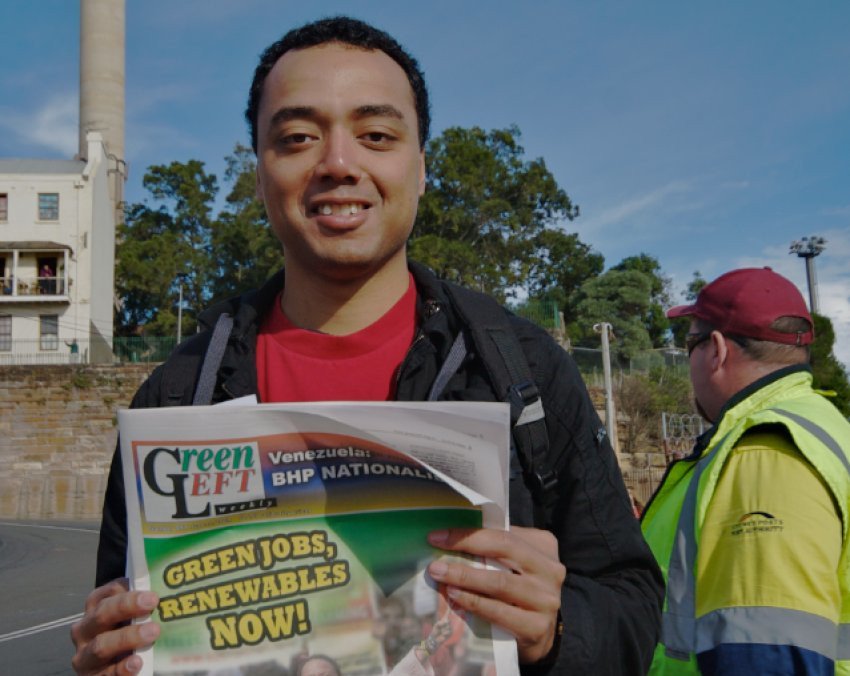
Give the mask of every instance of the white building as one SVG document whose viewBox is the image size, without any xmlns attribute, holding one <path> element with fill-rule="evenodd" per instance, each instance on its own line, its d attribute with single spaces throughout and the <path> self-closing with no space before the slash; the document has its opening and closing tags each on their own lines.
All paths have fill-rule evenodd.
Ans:
<svg viewBox="0 0 850 676">
<path fill-rule="evenodd" d="M 76 159 L 0 159 L 0 364 L 107 362 L 112 360 L 115 226 L 122 221 L 123 186 L 127 173 L 124 158 L 124 0 L 80 0 L 80 149 Z"/>
<path fill-rule="evenodd" d="M 103 362 L 111 360 L 112 344 L 115 220 L 108 182 L 116 180 L 99 133 L 89 132 L 86 160 L 0 159 L 0 364 L 35 363 Z"/>
</svg>

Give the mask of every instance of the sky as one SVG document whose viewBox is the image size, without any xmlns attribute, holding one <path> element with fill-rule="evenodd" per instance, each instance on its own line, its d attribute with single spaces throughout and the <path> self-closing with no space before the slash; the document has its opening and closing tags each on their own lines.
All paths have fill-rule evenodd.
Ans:
<svg viewBox="0 0 850 676">
<path fill-rule="evenodd" d="M 803 3 L 790 0 L 714 0 L 702 3 L 551 0 L 467 2 L 463 0 L 422 2 L 247 0 L 126 0 L 126 156 L 131 171 L 125 196 L 132 203 L 146 199 L 141 179 L 148 166 L 198 158 L 223 180 L 224 160 L 237 143 L 250 143 L 243 115 L 249 83 L 260 52 L 291 28 L 313 19 L 344 13 L 370 22 L 394 35 L 420 62 L 431 92 L 434 136 L 449 126 L 519 127 L 527 159 L 541 158 L 581 211 L 580 218 L 562 225 L 604 256 L 607 268 L 639 252 L 655 256 L 672 282 L 677 302 L 696 270 L 708 281 L 733 268 L 767 265 L 794 281 L 808 299 L 804 260 L 788 253 L 791 242 L 810 235 L 826 238 L 826 250 L 815 259 L 820 310 L 835 323 L 837 358 L 850 365 L 850 1 L 837 0 Z M 79 4 L 74 0 L 3 0 L 0 47 L 0 157 L 72 157 L 76 151 L 79 77 Z"/>
</svg>

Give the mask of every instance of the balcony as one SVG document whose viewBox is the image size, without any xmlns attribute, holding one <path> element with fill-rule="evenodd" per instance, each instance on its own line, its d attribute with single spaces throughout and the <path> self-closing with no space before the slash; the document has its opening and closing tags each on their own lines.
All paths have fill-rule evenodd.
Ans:
<svg viewBox="0 0 850 676">
<path fill-rule="evenodd" d="M 51 242 L 0 242 L 0 305 L 11 303 L 70 303 L 68 272 L 71 252 L 69 246 Z"/>
<path fill-rule="evenodd" d="M 18 279 L 10 277 L 0 277 L 0 303 L 6 301 L 31 302 L 36 301 L 40 302 L 49 301 L 70 302 L 67 290 L 67 281 L 64 277 L 54 276 L 32 277 L 25 277 Z"/>
</svg>

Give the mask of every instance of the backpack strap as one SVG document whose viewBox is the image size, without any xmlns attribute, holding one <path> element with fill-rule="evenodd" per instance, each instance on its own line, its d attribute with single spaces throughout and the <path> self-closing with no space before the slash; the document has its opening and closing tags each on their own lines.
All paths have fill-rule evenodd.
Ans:
<svg viewBox="0 0 850 676">
<path fill-rule="evenodd" d="M 205 354 L 192 403 L 193 406 L 210 404 L 214 393 L 218 371 L 222 361 L 227 343 L 234 323 L 233 317 L 227 313 L 223 313 L 218 317 L 208 346 Z"/>
<path fill-rule="evenodd" d="M 493 299 L 452 284 L 446 284 L 446 289 L 465 328 L 460 331 L 432 387 L 428 400 L 436 400 L 467 354 L 467 334 L 480 356 L 497 396 L 510 405 L 513 442 L 523 470 L 524 479 L 532 494 L 535 506 L 535 522 L 539 525 L 549 525 L 556 496 L 554 489 L 558 482 L 559 462 L 551 456 L 543 406 L 540 395 L 521 347 L 503 308 Z"/>
</svg>

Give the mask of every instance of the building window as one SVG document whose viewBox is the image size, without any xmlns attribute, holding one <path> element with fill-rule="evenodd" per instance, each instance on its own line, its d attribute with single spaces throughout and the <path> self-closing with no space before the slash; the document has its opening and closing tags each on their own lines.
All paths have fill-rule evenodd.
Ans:
<svg viewBox="0 0 850 676">
<path fill-rule="evenodd" d="M 12 319 L 11 315 L 0 315 L 0 351 L 10 351 L 12 348 Z"/>
<path fill-rule="evenodd" d="M 0 193 L 0 222 L 8 220 L 8 194 L 4 193 Z"/>
<path fill-rule="evenodd" d="M 59 220 L 59 193 L 39 193 L 38 198 L 39 216 L 39 220 L 44 221 L 54 221 Z"/>
<path fill-rule="evenodd" d="M 58 350 L 58 315 L 40 315 L 40 350 Z"/>
</svg>

